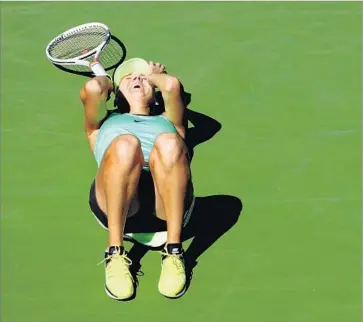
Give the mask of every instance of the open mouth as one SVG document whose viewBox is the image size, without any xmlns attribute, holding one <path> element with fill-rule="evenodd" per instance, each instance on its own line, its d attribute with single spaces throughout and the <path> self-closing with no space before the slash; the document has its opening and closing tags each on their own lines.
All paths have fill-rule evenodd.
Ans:
<svg viewBox="0 0 363 322">
<path fill-rule="evenodd" d="M 137 84 L 133 86 L 133 89 L 140 89 L 141 87 L 141 86 Z"/>
</svg>

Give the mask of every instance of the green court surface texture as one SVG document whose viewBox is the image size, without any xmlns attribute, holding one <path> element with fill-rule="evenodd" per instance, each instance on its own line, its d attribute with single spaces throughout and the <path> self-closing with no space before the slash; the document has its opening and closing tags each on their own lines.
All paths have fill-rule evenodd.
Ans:
<svg viewBox="0 0 363 322">
<path fill-rule="evenodd" d="M 361 68 L 361 3 L 209 2 L 190 3 L 140 2 L 31 2 L 2 3 L 1 8 L 1 322 L 159 321 L 300 322 L 361 322 L 361 177 Z M 92 21 L 103 21 L 127 46 L 129 58 L 137 56 L 165 63 L 170 73 L 178 76 L 193 95 L 190 108 L 218 120 L 223 127 L 213 138 L 196 147 L 192 167 L 196 196 L 201 197 L 215 195 L 235 196 L 243 202 L 243 210 L 236 224 L 199 257 L 188 292 L 178 300 L 168 300 L 158 293 L 157 284 L 160 271 L 160 253 L 148 252 L 142 260 L 142 272 L 136 298 L 128 302 L 117 302 L 108 298 L 103 290 L 104 272 L 101 262 L 107 241 L 107 233 L 97 225 L 88 208 L 88 188 L 97 168 L 83 134 L 83 109 L 79 100 L 79 90 L 86 78 L 62 72 L 50 64 L 45 57 L 45 46 L 57 34 L 73 26 Z M 225 219 L 230 214 L 221 210 L 218 216 Z"/>
</svg>

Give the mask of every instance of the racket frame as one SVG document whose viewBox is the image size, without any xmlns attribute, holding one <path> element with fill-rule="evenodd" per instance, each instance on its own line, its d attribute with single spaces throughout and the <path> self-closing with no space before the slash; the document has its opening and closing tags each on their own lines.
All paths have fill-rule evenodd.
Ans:
<svg viewBox="0 0 363 322">
<path fill-rule="evenodd" d="M 46 48 L 46 56 L 53 64 L 58 65 L 78 65 L 87 66 L 92 69 L 95 75 L 108 75 L 104 69 L 98 61 L 98 59 L 102 51 L 111 39 L 111 34 L 109 29 L 107 25 L 97 22 L 93 22 L 80 25 L 69 29 L 52 39 L 49 43 Z M 64 40 L 69 36 L 87 28 L 92 26 L 96 26 L 105 29 L 106 33 L 104 41 L 94 49 L 86 53 L 73 58 L 67 59 L 57 59 L 51 56 L 49 52 L 51 46 L 56 43 Z M 92 62 L 84 60 L 91 57 L 94 56 L 94 58 Z"/>
</svg>

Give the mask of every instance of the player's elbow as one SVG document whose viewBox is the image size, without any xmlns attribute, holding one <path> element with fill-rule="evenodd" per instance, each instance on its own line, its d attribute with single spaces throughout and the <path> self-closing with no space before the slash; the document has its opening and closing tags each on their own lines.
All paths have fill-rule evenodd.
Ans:
<svg viewBox="0 0 363 322">
<path fill-rule="evenodd" d="M 179 93 L 181 89 L 181 84 L 177 77 L 171 76 L 169 76 L 167 81 L 165 85 L 165 92 L 169 93 L 173 93 L 175 92 Z"/>
<path fill-rule="evenodd" d="M 80 98 L 83 103 L 85 103 L 88 99 L 92 98 L 96 98 L 101 97 L 102 93 L 102 89 L 100 85 L 96 80 L 92 79 L 93 80 L 89 80 L 82 88 L 80 92 Z"/>
<path fill-rule="evenodd" d="M 90 79 L 85 85 L 85 90 L 86 94 L 93 95 L 101 95 L 102 93 L 102 88 L 100 84 L 97 80 L 93 79 Z"/>
</svg>

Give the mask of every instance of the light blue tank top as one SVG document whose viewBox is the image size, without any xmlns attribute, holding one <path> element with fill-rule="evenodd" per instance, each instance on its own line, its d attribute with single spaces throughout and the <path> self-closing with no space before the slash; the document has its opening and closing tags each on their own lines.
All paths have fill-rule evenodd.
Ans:
<svg viewBox="0 0 363 322">
<path fill-rule="evenodd" d="M 154 116 L 138 115 L 127 113 L 123 114 L 113 113 L 108 118 L 102 125 L 97 136 L 94 152 L 94 154 L 99 167 L 103 157 L 103 156 L 108 147 L 116 136 L 124 134 L 131 134 L 137 137 L 140 141 L 142 150 L 144 157 L 144 169 L 149 171 L 149 157 L 155 141 L 158 136 L 163 133 L 177 133 L 177 131 L 173 124 L 163 115 Z"/>
</svg>

